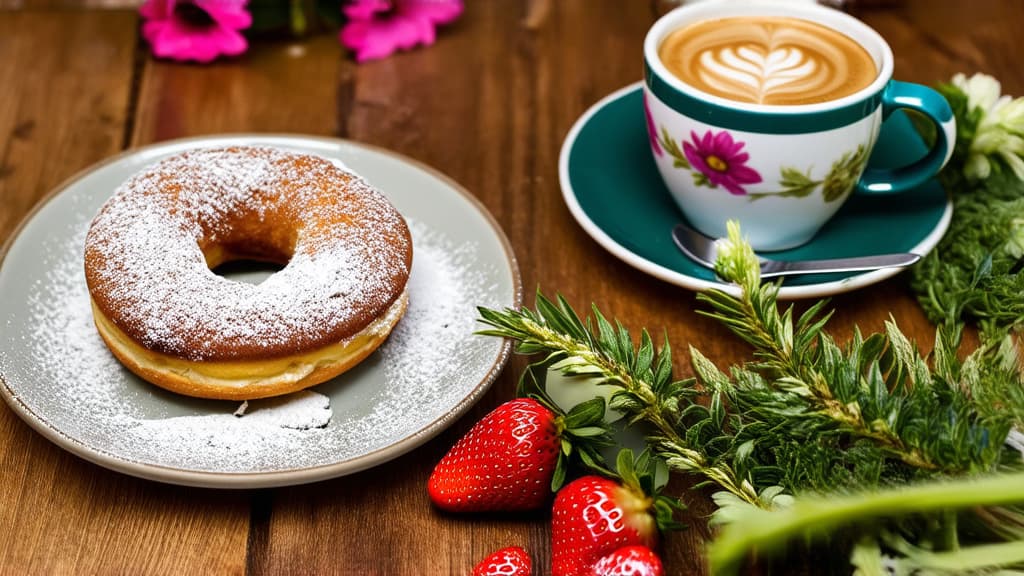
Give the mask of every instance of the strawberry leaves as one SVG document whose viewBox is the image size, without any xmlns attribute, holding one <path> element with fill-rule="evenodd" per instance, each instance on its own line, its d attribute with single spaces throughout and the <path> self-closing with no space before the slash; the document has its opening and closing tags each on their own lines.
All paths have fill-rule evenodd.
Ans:
<svg viewBox="0 0 1024 576">
<path fill-rule="evenodd" d="M 600 448 L 614 444 L 610 430 L 604 419 L 606 403 L 603 398 L 596 397 L 576 405 L 561 417 L 559 423 L 560 454 L 556 463 L 550 486 L 553 493 L 563 485 L 568 472 L 570 462 L 575 454 L 586 469 L 598 472 L 610 473 L 600 453 Z M 547 369 L 548 362 L 541 362 L 528 367 L 521 376 L 518 388 L 518 396 L 532 399 L 556 414 L 562 412 L 537 380 L 537 374 Z"/>
</svg>

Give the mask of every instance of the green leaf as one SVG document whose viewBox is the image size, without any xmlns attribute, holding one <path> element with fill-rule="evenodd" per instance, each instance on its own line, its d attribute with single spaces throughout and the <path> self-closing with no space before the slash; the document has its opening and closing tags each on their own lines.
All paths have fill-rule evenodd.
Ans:
<svg viewBox="0 0 1024 576">
<path fill-rule="evenodd" d="M 619 361 L 622 356 L 619 346 L 617 335 L 613 327 L 594 305 L 592 309 L 598 325 L 598 338 L 600 346 L 608 355 L 612 360 Z"/>
<path fill-rule="evenodd" d="M 579 427 L 571 429 L 574 436 L 586 438 L 597 437 L 608 433 L 607 429 L 597 426 L 589 426 L 585 427 Z"/>
<path fill-rule="evenodd" d="M 559 455 L 550 485 L 552 492 L 557 492 L 563 485 L 567 474 L 566 455 L 564 452 Z"/>
<path fill-rule="evenodd" d="M 618 453 L 616 461 L 616 469 L 619 476 L 624 484 L 633 487 L 639 488 L 640 482 L 634 465 L 635 461 L 633 451 L 627 448 L 623 448 Z"/>
<path fill-rule="evenodd" d="M 635 364 L 633 370 L 639 373 L 645 373 L 650 370 L 655 356 L 654 345 L 648 332 L 645 328 L 641 333 L 641 343 L 636 356 Z"/>
<path fill-rule="evenodd" d="M 783 197 L 789 197 L 800 198 L 808 196 L 814 192 L 822 182 L 813 180 L 810 176 L 810 169 L 805 173 L 801 172 L 797 169 L 792 167 L 781 167 L 780 173 L 779 185 L 782 189 L 776 194 Z"/>
<path fill-rule="evenodd" d="M 604 397 L 596 397 L 580 403 L 573 407 L 565 417 L 565 425 L 567 429 L 574 430 L 578 428 L 604 422 L 603 419 L 605 413 L 606 403 Z"/>
<path fill-rule="evenodd" d="M 714 189 L 717 188 L 717 185 L 713 184 L 710 180 L 707 175 L 703 173 L 698 171 L 693 171 L 693 180 L 694 186 L 699 187 L 706 187 Z"/>
</svg>

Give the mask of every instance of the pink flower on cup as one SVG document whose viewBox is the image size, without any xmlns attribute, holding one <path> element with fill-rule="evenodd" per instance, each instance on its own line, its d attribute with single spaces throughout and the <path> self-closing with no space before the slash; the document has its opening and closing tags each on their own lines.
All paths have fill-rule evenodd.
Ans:
<svg viewBox="0 0 1024 576">
<path fill-rule="evenodd" d="M 432 45 L 436 39 L 435 26 L 452 22 L 463 12 L 463 0 L 356 0 L 345 5 L 342 10 L 349 20 L 340 31 L 339 38 L 342 45 L 356 52 L 356 62 L 362 62 L 385 57 L 398 50 L 407 50 L 419 45 Z"/>
<path fill-rule="evenodd" d="M 735 141 L 726 130 L 715 134 L 709 130 L 701 137 L 695 132 L 691 131 L 692 142 L 683 142 L 684 153 L 692 168 L 705 176 L 712 187 L 721 185 L 734 195 L 746 195 L 745 185 L 754 184 L 762 182 L 762 178 L 758 172 L 745 165 L 750 155 L 741 151 L 746 143 Z"/>
<path fill-rule="evenodd" d="M 657 130 L 649 106 L 646 92 L 643 93 L 643 102 L 646 121 L 650 144 L 652 149 L 659 158 L 664 155 L 658 139 Z"/>
<path fill-rule="evenodd" d="M 244 53 L 248 46 L 246 39 L 239 31 L 250 26 L 253 19 L 245 7 L 247 0 L 147 0 L 138 10 L 145 21 L 142 27 L 142 34 L 149 44 L 155 56 L 183 61 L 189 60 L 206 63 L 222 55 L 233 56 Z"/>
</svg>

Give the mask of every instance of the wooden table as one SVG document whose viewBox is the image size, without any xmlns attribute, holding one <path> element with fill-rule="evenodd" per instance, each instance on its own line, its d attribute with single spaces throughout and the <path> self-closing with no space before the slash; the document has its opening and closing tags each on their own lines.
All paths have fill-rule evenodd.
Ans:
<svg viewBox="0 0 1024 576">
<path fill-rule="evenodd" d="M 155 61 L 139 37 L 136 11 L 101 0 L 84 7 L 71 0 L 0 0 L 0 242 L 43 195 L 75 172 L 124 149 L 181 136 L 235 132 L 286 132 L 340 137 L 386 147 L 438 168 L 472 191 L 502 224 L 518 257 L 525 287 L 561 292 L 579 308 L 594 302 L 628 326 L 666 332 L 677 350 L 693 343 L 720 365 L 744 360 L 749 350 L 717 324 L 695 314 L 694 294 L 643 274 L 612 257 L 581 230 L 561 200 L 556 167 L 559 147 L 574 119 L 604 94 L 639 79 L 643 34 L 665 3 L 616 0 L 471 0 L 459 22 L 443 31 L 436 46 L 357 66 L 329 33 L 299 41 L 258 41 L 243 58 L 201 66 Z M 76 458 L 40 437 L 5 407 L 0 412 L 0 573 L 465 574 L 482 556 L 503 545 L 522 544 L 532 552 L 541 575 L 550 565 L 548 513 L 466 518 L 441 514 L 430 506 L 424 486 L 434 463 L 480 416 L 511 397 L 525 360 L 515 357 L 487 395 L 461 420 L 428 444 L 376 469 L 315 484 L 269 490 L 221 491 L 170 486 L 118 474 Z M 1024 67 L 1019 66 L 1020 24 L 1024 19 L 1024 3 L 1017 1 L 908 0 L 854 11 L 886 37 L 896 52 L 896 77 L 933 84 L 961 71 L 994 73 L 1009 94 L 1024 94 Z M 832 331 L 841 338 L 855 325 L 876 331 L 890 315 L 925 346 L 931 346 L 932 330 L 899 277 L 836 299 Z M 671 574 L 705 574 L 701 555 L 710 505 L 700 493 L 690 493 L 689 530 L 668 536 L 664 556 Z M 677 374 L 691 375 L 689 364 L 677 356 Z"/>
</svg>

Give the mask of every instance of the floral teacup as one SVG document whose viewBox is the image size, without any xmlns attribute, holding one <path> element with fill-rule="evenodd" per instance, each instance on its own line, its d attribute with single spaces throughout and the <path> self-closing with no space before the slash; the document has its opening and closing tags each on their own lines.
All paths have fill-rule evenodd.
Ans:
<svg viewBox="0 0 1024 576">
<path fill-rule="evenodd" d="M 710 1 L 684 6 L 666 14 L 648 32 L 644 46 L 645 67 L 644 100 L 647 126 L 655 162 L 674 199 L 692 225 L 711 237 L 725 236 L 727 220 L 737 220 L 752 246 L 759 250 L 783 250 L 808 242 L 851 193 L 888 194 L 910 189 L 934 176 L 950 158 L 956 130 L 950 106 L 940 94 L 924 86 L 892 80 L 893 52 L 880 35 L 860 21 L 841 12 L 810 3 L 733 2 Z M 747 104 L 700 91 L 671 74 L 658 56 L 659 45 L 669 33 L 688 25 L 713 18 L 778 16 L 808 20 L 843 33 L 862 46 L 874 61 L 879 74 L 868 86 L 849 95 L 823 103 L 788 105 Z M 918 111 L 937 125 L 936 138 L 930 153 L 914 164 L 890 170 L 866 168 L 868 158 L 878 136 L 882 120 L 899 107 Z"/>
</svg>

